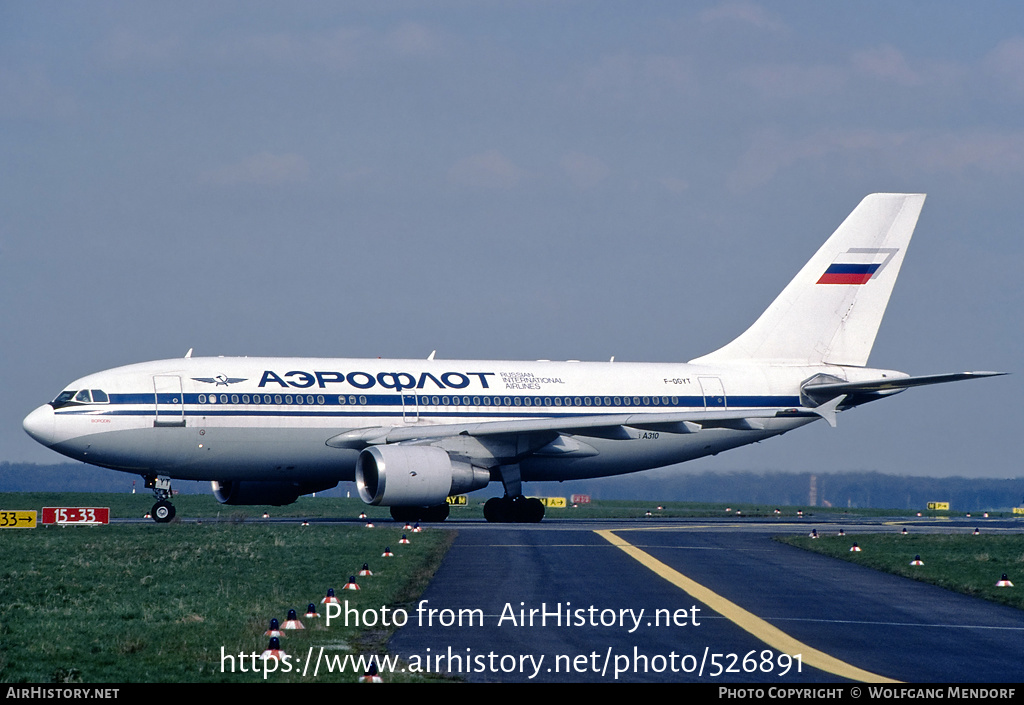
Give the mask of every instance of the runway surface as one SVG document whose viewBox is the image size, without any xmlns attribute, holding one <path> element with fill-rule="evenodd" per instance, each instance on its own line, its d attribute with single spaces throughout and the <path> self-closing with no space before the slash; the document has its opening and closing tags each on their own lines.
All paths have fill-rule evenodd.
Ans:
<svg viewBox="0 0 1024 705">
<path fill-rule="evenodd" d="M 797 549 L 771 539 L 780 533 L 834 530 L 820 523 L 665 521 L 546 522 L 528 526 L 454 522 L 444 525 L 460 534 L 423 598 L 420 611 L 411 606 L 409 623 L 394 635 L 390 652 L 474 682 L 676 682 L 789 684 L 820 682 L 996 683 L 1024 681 L 1024 612 Z M 846 524 L 846 533 L 882 528 Z"/>
</svg>

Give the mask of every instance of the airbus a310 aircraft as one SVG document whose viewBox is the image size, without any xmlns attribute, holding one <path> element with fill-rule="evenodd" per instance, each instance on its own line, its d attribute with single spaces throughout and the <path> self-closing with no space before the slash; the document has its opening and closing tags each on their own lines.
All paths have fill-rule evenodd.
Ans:
<svg viewBox="0 0 1024 705">
<path fill-rule="evenodd" d="M 751 327 L 724 347 L 686 363 L 549 362 L 416 360 L 276 358 L 186 358 L 130 365 L 82 377 L 24 419 L 24 428 L 35 440 L 73 459 L 143 476 L 157 498 L 152 513 L 157 522 L 171 521 L 175 509 L 169 501 L 172 479 L 210 480 L 217 500 L 227 504 L 289 504 L 299 496 L 354 480 L 365 503 L 389 506 L 396 521 L 447 519 L 447 496 L 480 489 L 500 479 L 505 492 L 484 505 L 488 522 L 537 522 L 544 516 L 542 502 L 522 496 L 522 481 L 566 480 L 623 474 L 683 462 L 776 436 L 821 419 L 835 427 L 838 412 L 917 386 L 1001 374 L 992 371 L 917 376 L 865 366 L 925 198 L 917 194 L 874 194 L 864 199 Z"/>
</svg>

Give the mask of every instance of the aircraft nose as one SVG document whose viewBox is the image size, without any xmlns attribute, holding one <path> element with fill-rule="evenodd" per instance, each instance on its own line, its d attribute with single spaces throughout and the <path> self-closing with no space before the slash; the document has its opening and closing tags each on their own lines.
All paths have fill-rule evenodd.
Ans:
<svg viewBox="0 0 1024 705">
<path fill-rule="evenodd" d="M 44 404 L 33 411 L 23 420 L 23 428 L 33 439 L 42 444 L 49 447 L 55 442 L 55 420 L 54 409 L 48 404 Z"/>
</svg>

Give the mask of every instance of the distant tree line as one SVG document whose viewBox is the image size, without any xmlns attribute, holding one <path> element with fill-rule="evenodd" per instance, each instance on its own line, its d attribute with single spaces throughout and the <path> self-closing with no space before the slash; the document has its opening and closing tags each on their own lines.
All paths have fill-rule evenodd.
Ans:
<svg viewBox="0 0 1024 705">
<path fill-rule="evenodd" d="M 958 511 L 1006 510 L 1014 506 L 1024 506 L 1024 478 L 999 479 L 987 478 L 901 476 L 865 471 L 826 473 L 746 472 L 742 471 L 693 473 L 660 470 L 615 477 L 559 483 L 538 483 L 530 485 L 530 491 L 540 495 L 590 494 L 594 499 L 660 499 L 666 501 L 729 502 L 771 505 L 811 505 L 811 476 L 815 476 L 816 506 L 864 508 L 924 509 L 928 502 L 950 502 L 952 509 Z"/>
<path fill-rule="evenodd" d="M 567 496 L 574 493 L 590 494 L 594 499 L 629 499 L 810 506 L 812 473 L 760 472 L 704 472 L 662 470 L 613 477 L 557 483 L 527 483 L 524 492 L 541 496 Z M 957 511 L 1007 510 L 1014 506 L 1024 506 L 1024 478 L 997 479 L 987 478 L 898 476 L 866 471 L 815 474 L 816 506 L 867 508 L 923 509 L 929 501 L 946 501 Z M 50 465 L 0 462 L 0 492 L 56 491 L 81 492 L 131 492 L 148 493 L 140 476 L 77 463 Z M 182 493 L 209 493 L 209 482 L 174 481 L 173 488 Z M 332 496 L 356 495 L 353 483 L 344 482 L 334 489 L 321 494 Z M 482 496 L 500 493 L 500 486 L 494 485 L 478 493 Z"/>
</svg>

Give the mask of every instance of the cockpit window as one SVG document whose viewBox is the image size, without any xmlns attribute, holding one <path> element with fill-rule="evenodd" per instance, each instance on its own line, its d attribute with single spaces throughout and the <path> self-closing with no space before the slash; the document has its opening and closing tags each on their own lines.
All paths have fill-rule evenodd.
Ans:
<svg viewBox="0 0 1024 705">
<path fill-rule="evenodd" d="M 69 402 L 75 397 L 76 391 L 64 391 L 51 403 L 55 406 L 63 405 Z"/>
<path fill-rule="evenodd" d="M 67 390 L 58 395 L 50 404 L 55 409 L 70 405 L 98 403 L 109 403 L 109 396 L 102 390 Z"/>
</svg>

